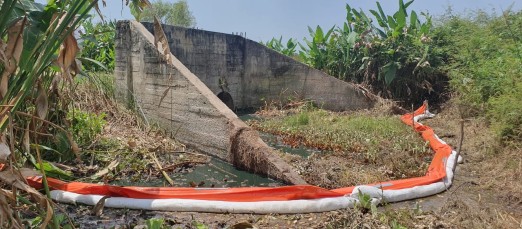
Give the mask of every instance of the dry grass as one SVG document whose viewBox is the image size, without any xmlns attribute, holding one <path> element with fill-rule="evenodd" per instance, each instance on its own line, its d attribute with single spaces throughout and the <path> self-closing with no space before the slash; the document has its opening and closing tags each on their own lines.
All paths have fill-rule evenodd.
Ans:
<svg viewBox="0 0 522 229">
<path fill-rule="evenodd" d="M 112 75 L 96 75 L 96 83 L 80 81 L 74 93 L 74 107 L 83 111 L 97 114 L 105 113 L 107 123 L 104 127 L 102 132 L 89 146 L 83 146 L 84 160 L 87 164 L 87 170 L 79 171 L 81 176 L 80 180 L 94 182 L 110 182 L 123 180 L 127 183 L 138 182 L 142 183 L 152 180 L 164 179 L 160 170 L 153 160 L 152 152 L 158 157 L 161 167 L 166 168 L 166 171 L 171 172 L 181 166 L 188 167 L 208 162 L 210 157 L 195 153 L 188 149 L 182 144 L 173 139 L 168 137 L 168 132 L 154 124 L 147 125 L 137 113 L 127 109 L 110 97 L 114 89 L 110 87 Z M 90 176 L 118 160 L 118 164 L 113 170 L 101 177 L 97 177 L 94 181 Z M 108 86 L 99 82 L 107 82 Z"/>
</svg>

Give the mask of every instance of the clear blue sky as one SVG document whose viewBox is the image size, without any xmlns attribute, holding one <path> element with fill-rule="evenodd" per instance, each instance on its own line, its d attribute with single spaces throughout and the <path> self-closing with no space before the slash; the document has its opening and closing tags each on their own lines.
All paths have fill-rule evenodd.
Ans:
<svg viewBox="0 0 522 229">
<path fill-rule="evenodd" d="M 299 41 L 308 36 L 307 25 L 314 26 L 319 25 L 324 28 L 328 28 L 334 25 L 342 25 L 345 19 L 345 3 L 349 4 L 355 8 L 361 8 L 367 12 L 371 9 L 375 9 L 375 1 L 369 0 L 352 0 L 348 1 L 334 0 L 187 0 L 189 7 L 196 19 L 198 28 L 213 31 L 226 33 L 239 32 L 246 33 L 247 37 L 256 41 L 265 41 L 282 35 L 284 39 L 295 38 Z M 513 3 L 513 10 L 522 10 L 522 2 L 517 0 L 417 0 L 408 8 L 418 11 L 426 11 L 435 16 L 443 14 L 450 4 L 455 14 L 463 14 L 478 10 L 494 11 L 498 13 L 510 7 Z M 105 16 L 112 19 L 133 19 L 128 8 L 122 6 L 122 0 L 106 0 L 108 6 L 102 9 Z M 384 11 L 390 14 L 398 8 L 398 0 L 380 0 Z M 163 0 L 175 2 L 177 0 Z"/>
</svg>

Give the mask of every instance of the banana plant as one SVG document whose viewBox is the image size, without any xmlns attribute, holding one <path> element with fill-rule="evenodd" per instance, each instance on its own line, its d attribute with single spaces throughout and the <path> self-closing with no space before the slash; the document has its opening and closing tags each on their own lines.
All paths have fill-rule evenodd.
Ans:
<svg viewBox="0 0 522 229">
<path fill-rule="evenodd" d="M 308 28 L 310 36 L 313 37 L 311 41 L 305 38 L 306 47 L 300 43 L 299 44 L 301 50 L 299 54 L 301 58 L 306 63 L 318 69 L 323 70 L 327 67 L 327 60 L 328 52 L 327 47 L 330 36 L 334 30 L 334 26 L 325 33 L 320 26 L 316 27 L 315 31 L 309 26 Z"/>
<path fill-rule="evenodd" d="M 265 43 L 261 42 L 261 44 L 263 44 L 269 48 L 270 48 L 278 52 L 291 57 L 295 55 L 297 44 L 293 39 L 289 39 L 286 43 L 286 47 L 285 45 L 283 45 L 282 39 L 282 35 L 279 39 L 273 38 L 269 41 Z"/>
</svg>

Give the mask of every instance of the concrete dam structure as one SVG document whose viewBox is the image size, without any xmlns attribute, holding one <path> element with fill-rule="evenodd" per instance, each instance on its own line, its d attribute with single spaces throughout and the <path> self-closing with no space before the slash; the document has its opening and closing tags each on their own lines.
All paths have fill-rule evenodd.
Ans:
<svg viewBox="0 0 522 229">
<path fill-rule="evenodd" d="M 258 133 L 240 120 L 233 110 L 262 107 L 266 101 L 285 101 L 289 98 L 310 100 L 322 108 L 337 111 L 371 108 L 375 102 L 374 96 L 353 84 L 342 81 L 276 52 L 258 43 L 240 36 L 164 25 L 163 30 L 168 41 L 171 53 L 164 53 L 165 47 L 160 47 L 154 36 L 154 24 L 131 21 L 119 21 L 117 25 L 115 78 L 117 99 L 138 108 L 149 121 L 158 125 L 169 132 L 179 141 L 194 149 L 211 155 L 232 163 L 236 167 L 295 184 L 302 184 L 306 183 L 291 167 L 278 157 L 277 153 L 260 139 Z"/>
</svg>

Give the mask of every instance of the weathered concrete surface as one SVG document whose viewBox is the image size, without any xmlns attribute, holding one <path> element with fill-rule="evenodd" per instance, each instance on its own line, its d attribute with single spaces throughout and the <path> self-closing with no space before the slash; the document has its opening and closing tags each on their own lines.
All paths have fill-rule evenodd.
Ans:
<svg viewBox="0 0 522 229">
<path fill-rule="evenodd" d="M 353 84 L 339 80 L 320 71 L 309 67 L 291 58 L 276 52 L 254 41 L 235 35 L 164 25 L 163 29 L 169 41 L 171 52 L 192 72 L 199 77 L 214 94 L 224 91 L 231 95 L 235 108 L 255 108 L 263 106 L 266 101 L 278 101 L 292 98 L 313 100 L 317 105 L 330 110 L 341 111 L 368 108 L 374 105 L 373 96 Z M 149 31 L 153 32 L 153 23 L 142 23 Z"/>
<path fill-rule="evenodd" d="M 172 54 L 164 55 L 154 45 L 154 37 L 141 24 L 134 21 L 121 21 L 117 23 L 116 48 L 116 63 L 115 72 L 117 97 L 126 102 L 133 102 L 140 108 L 146 117 L 172 133 L 176 139 L 196 149 L 210 154 L 231 162 L 238 167 L 262 174 L 294 184 L 305 184 L 304 180 L 292 170 L 291 166 L 282 161 L 269 146 L 261 140 L 256 132 L 245 124 L 197 77 L 178 60 Z"/>
</svg>

